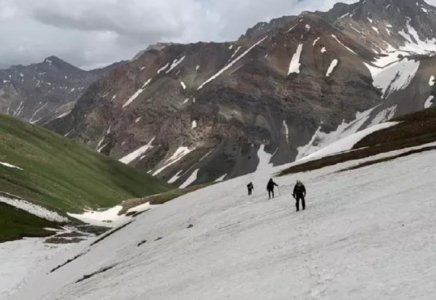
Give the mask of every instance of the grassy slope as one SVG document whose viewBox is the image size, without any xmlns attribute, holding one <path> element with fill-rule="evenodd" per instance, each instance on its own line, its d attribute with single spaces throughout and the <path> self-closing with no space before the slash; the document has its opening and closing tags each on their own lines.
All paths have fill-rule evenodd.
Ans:
<svg viewBox="0 0 436 300">
<path fill-rule="evenodd" d="M 56 228 L 56 224 L 50 222 L 39 218 L 24 211 L 0 202 L 0 243 L 3 242 L 10 241 L 18 239 L 25 237 L 43 237 L 51 235 L 54 232 L 47 231 L 43 229 L 48 227 Z"/>
<path fill-rule="evenodd" d="M 364 138 L 353 147 L 354 151 L 330 156 L 300 164 L 283 171 L 280 175 L 285 175 L 314 170 L 333 165 L 347 161 L 360 159 L 388 152 L 426 144 L 436 142 L 436 107 L 425 110 L 392 120 L 400 122 L 398 125 L 382 130 L 373 133 Z"/>
<path fill-rule="evenodd" d="M 20 196 L 25 199 L 52 209 L 71 212 L 77 212 L 84 208 L 108 207 L 113 206 L 127 199 L 141 197 L 167 191 L 171 188 L 169 185 L 107 157 L 99 154 L 77 143 L 46 130 L 4 115 L 0 115 L 0 162 L 6 162 L 20 167 L 25 170 L 12 169 L 0 165 L 0 191 L 6 192 Z"/>
</svg>

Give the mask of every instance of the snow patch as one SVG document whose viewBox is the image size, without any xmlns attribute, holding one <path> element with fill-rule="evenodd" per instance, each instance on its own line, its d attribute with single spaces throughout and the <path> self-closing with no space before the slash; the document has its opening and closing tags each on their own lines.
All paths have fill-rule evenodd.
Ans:
<svg viewBox="0 0 436 300">
<path fill-rule="evenodd" d="M 253 45 L 243 53 L 230 63 L 210 78 L 203 83 L 203 84 L 199 86 L 198 90 L 201 90 L 204 86 L 212 81 L 218 77 L 231 67 L 237 62 L 245 56 L 250 52 L 257 46 L 265 40 L 268 36 L 265 36 L 265 37 Z"/>
<path fill-rule="evenodd" d="M 174 154 L 166 161 L 165 160 L 164 166 L 159 169 L 153 173 L 153 177 L 157 175 L 170 166 L 181 160 L 182 158 L 186 156 L 190 153 L 196 149 L 197 148 L 190 149 L 187 147 L 183 147 L 178 148 Z"/>
<path fill-rule="evenodd" d="M 198 121 L 194 120 L 193 119 L 191 129 L 193 129 L 197 128 L 197 122 Z"/>
<path fill-rule="evenodd" d="M 224 181 L 225 177 L 229 174 L 225 174 L 223 175 L 214 181 L 216 182 L 220 182 Z"/>
<path fill-rule="evenodd" d="M 371 120 L 371 124 L 367 127 L 371 127 L 387 121 L 388 121 L 394 117 L 397 109 L 397 105 L 395 105 L 391 107 L 381 111 Z"/>
<path fill-rule="evenodd" d="M 358 132 L 350 136 L 340 140 L 312 154 L 303 158 L 303 160 L 308 160 L 317 159 L 339 153 L 351 150 L 355 145 L 365 137 L 377 131 L 388 128 L 394 126 L 398 124 L 398 122 L 388 122 L 386 123 L 379 124 Z"/>
<path fill-rule="evenodd" d="M 186 57 L 187 56 L 183 56 L 182 58 L 174 60 L 171 66 L 167 72 L 166 70 L 167 75 L 169 73 L 182 63 Z"/>
<path fill-rule="evenodd" d="M 40 218 L 45 219 L 49 221 L 61 223 L 67 223 L 68 219 L 59 215 L 58 213 L 37 205 L 24 200 L 12 199 L 0 196 L 0 202 L 2 202 L 20 209 L 25 211 Z"/>
<path fill-rule="evenodd" d="M 256 171 L 257 172 L 268 170 L 273 168 L 273 164 L 270 162 L 272 157 L 272 155 L 266 152 L 265 149 L 265 145 L 261 145 L 257 153 L 257 154 L 259 161 Z"/>
<path fill-rule="evenodd" d="M 289 128 L 285 119 L 283 122 L 283 125 L 285 129 L 286 140 L 288 143 L 289 139 Z"/>
<path fill-rule="evenodd" d="M 434 86 L 435 82 L 435 76 L 432 75 L 429 80 L 429 84 L 430 86 Z"/>
<path fill-rule="evenodd" d="M 123 108 L 127 107 L 129 105 L 143 92 L 144 92 L 147 87 L 151 81 L 153 79 L 150 79 L 146 82 L 145 82 L 143 86 L 135 92 L 123 106 Z"/>
<path fill-rule="evenodd" d="M 357 53 L 350 48 L 343 44 L 336 36 L 332 34 L 331 36 L 341 45 L 349 51 L 354 54 L 357 55 Z"/>
<path fill-rule="evenodd" d="M 192 184 L 197 180 L 199 169 L 195 170 L 190 176 L 179 188 L 182 189 L 186 188 Z"/>
<path fill-rule="evenodd" d="M 356 113 L 355 120 L 348 123 L 344 121 L 338 127 L 335 131 L 329 133 L 325 133 L 321 131 L 321 125 L 317 130 L 307 145 L 298 148 L 298 153 L 297 160 L 301 159 L 325 147 L 351 135 L 357 132 L 366 122 L 369 118 L 371 113 L 375 108 L 362 112 Z"/>
<path fill-rule="evenodd" d="M 180 178 L 182 173 L 183 173 L 183 170 L 181 170 L 171 178 L 168 182 L 169 184 L 173 184 L 174 183 Z"/>
<path fill-rule="evenodd" d="M 60 119 L 65 117 L 71 113 L 71 111 L 69 111 L 67 112 L 62 114 L 57 117 L 56 119 Z"/>
<path fill-rule="evenodd" d="M 48 102 L 46 102 L 46 103 L 34 112 L 29 122 L 32 124 L 37 123 L 33 121 L 34 118 L 38 113 L 39 112 L 47 106 Z"/>
<path fill-rule="evenodd" d="M 183 89 L 186 90 L 187 87 L 186 86 L 184 82 L 182 81 L 180 81 L 180 83 Z"/>
<path fill-rule="evenodd" d="M 320 37 L 319 37 L 314 40 L 312 45 L 315 46 L 320 39 Z"/>
<path fill-rule="evenodd" d="M 303 48 L 303 44 L 299 44 L 294 55 L 293 56 L 289 66 L 288 75 L 295 73 L 299 74 L 300 72 L 300 65 L 301 67 L 300 60 L 301 55 Z"/>
<path fill-rule="evenodd" d="M 148 202 L 143 204 L 142 204 L 132 208 L 131 207 L 128 211 L 127 209 L 126 215 L 133 213 L 137 213 L 144 212 L 151 209 L 152 207 L 152 205 Z"/>
<path fill-rule="evenodd" d="M 0 166 L 1 165 L 5 167 L 16 169 L 23 170 L 23 169 L 14 165 L 4 162 L 0 162 Z"/>
<path fill-rule="evenodd" d="M 373 84 L 376 88 L 380 88 L 383 94 L 383 98 L 387 98 L 392 93 L 399 90 L 404 89 L 408 86 L 415 76 L 418 70 L 420 65 L 420 61 L 410 60 L 407 58 L 403 58 L 400 62 L 392 64 L 387 67 L 382 69 L 378 68 L 365 64 L 370 71 L 372 75 L 373 79 Z"/>
<path fill-rule="evenodd" d="M 338 59 L 334 59 L 330 65 L 326 74 L 326 77 L 330 77 L 332 73 L 338 64 L 339 63 Z"/>
<path fill-rule="evenodd" d="M 68 213 L 69 216 L 91 225 L 97 226 L 110 227 L 114 227 L 126 222 L 131 219 L 123 215 L 119 215 L 119 214 L 123 208 L 121 205 L 119 205 L 112 208 L 104 210 L 98 211 L 87 211 L 82 214 L 76 214 Z"/>
<path fill-rule="evenodd" d="M 426 101 L 424 105 L 424 106 L 425 109 L 429 108 L 433 105 L 433 101 L 434 97 L 432 94 Z"/>
<path fill-rule="evenodd" d="M 143 146 L 129 154 L 119 160 L 121 162 L 125 164 L 129 164 L 134 161 L 148 151 L 148 150 L 153 149 L 153 148 L 152 144 L 155 139 L 155 137 L 153 137 L 147 145 Z"/>
<path fill-rule="evenodd" d="M 166 64 L 166 65 L 161 68 L 157 71 L 157 74 L 159 74 L 165 70 L 169 67 L 169 63 Z"/>
<path fill-rule="evenodd" d="M 13 116 L 15 116 L 19 115 L 20 111 L 21 112 L 23 105 L 23 101 L 21 101 L 20 105 L 18 107 L 14 112 Z"/>
</svg>

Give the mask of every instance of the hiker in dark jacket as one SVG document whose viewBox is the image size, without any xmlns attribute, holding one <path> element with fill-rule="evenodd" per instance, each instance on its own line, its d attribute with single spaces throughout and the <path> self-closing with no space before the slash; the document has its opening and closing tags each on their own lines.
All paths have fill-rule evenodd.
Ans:
<svg viewBox="0 0 436 300">
<path fill-rule="evenodd" d="M 267 189 L 269 197 L 269 199 L 274 198 L 274 187 L 277 186 L 279 186 L 272 180 L 274 179 L 270 179 L 267 185 Z"/>
<path fill-rule="evenodd" d="M 304 209 L 305 211 L 305 203 L 306 189 L 303 183 L 299 180 L 297 180 L 297 182 L 294 188 L 293 195 L 296 201 L 296 207 L 297 213 L 299 210 L 299 203 L 301 199 L 303 211 Z"/>
<path fill-rule="evenodd" d="M 254 190 L 254 186 L 252 182 L 251 182 L 247 185 L 248 193 L 249 196 L 252 195 L 252 191 Z"/>
</svg>

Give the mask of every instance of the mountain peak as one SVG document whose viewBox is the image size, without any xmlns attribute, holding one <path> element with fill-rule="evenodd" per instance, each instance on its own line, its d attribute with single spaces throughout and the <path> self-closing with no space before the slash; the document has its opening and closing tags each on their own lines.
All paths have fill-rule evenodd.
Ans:
<svg viewBox="0 0 436 300">
<path fill-rule="evenodd" d="M 63 60 L 56 56 L 48 56 L 42 63 L 43 65 L 47 65 L 50 67 L 54 67 L 60 70 L 65 70 L 69 72 L 84 72 L 84 71 L 77 67 Z"/>
</svg>

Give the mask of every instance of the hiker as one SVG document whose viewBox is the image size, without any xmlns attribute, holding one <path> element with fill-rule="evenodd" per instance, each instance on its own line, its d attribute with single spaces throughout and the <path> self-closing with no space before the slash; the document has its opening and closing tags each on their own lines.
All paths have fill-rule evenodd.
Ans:
<svg viewBox="0 0 436 300">
<path fill-rule="evenodd" d="M 272 180 L 274 179 L 270 179 L 267 185 L 267 189 L 269 197 L 269 199 L 274 198 L 274 187 L 277 186 L 279 186 Z"/>
<path fill-rule="evenodd" d="M 299 209 L 299 203 L 301 199 L 302 205 L 302 209 L 305 210 L 305 203 L 306 189 L 303 183 L 299 180 L 298 179 L 294 188 L 293 195 L 293 196 L 296 201 L 296 210 L 298 213 Z"/>
<path fill-rule="evenodd" d="M 248 193 L 249 196 L 252 195 L 252 191 L 254 190 L 254 186 L 252 182 L 251 182 L 247 185 Z"/>
</svg>

